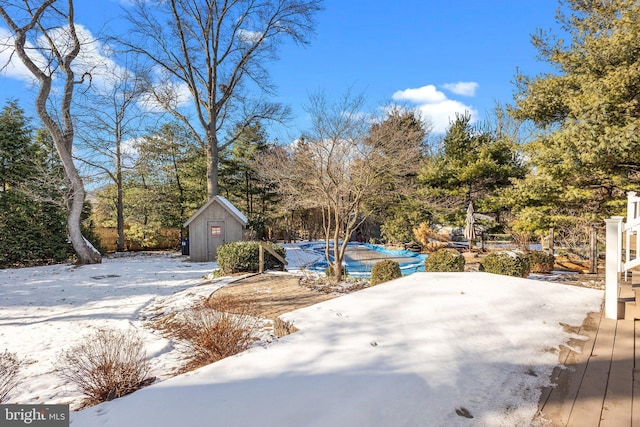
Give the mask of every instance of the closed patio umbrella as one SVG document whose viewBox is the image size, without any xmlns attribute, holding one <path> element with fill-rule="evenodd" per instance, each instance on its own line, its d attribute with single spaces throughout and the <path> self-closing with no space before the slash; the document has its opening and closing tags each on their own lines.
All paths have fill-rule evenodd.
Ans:
<svg viewBox="0 0 640 427">
<path fill-rule="evenodd" d="M 474 211 L 473 206 L 471 201 L 468 206 L 465 224 L 464 232 L 464 236 L 469 242 L 469 252 L 472 248 L 473 242 L 476 238 L 475 225 Z"/>
</svg>

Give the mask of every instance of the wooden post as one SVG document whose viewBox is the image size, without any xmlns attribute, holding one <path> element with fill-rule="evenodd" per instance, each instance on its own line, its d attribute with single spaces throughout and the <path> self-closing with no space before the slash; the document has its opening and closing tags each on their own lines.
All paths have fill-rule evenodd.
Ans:
<svg viewBox="0 0 640 427">
<path fill-rule="evenodd" d="M 279 261 L 281 262 L 283 266 L 284 271 L 284 266 L 288 265 L 287 261 L 272 249 L 263 242 L 259 242 L 259 273 L 264 273 L 264 252 L 265 250 L 273 256 Z"/>
<path fill-rule="evenodd" d="M 618 317 L 618 280 L 620 264 L 620 258 L 621 254 L 619 244 L 623 217 L 613 217 L 605 220 L 606 226 L 606 239 L 605 292 L 605 317 L 616 320 Z"/>
<path fill-rule="evenodd" d="M 260 274 L 264 273 L 264 248 L 261 242 L 259 245 L 259 272 Z"/>
<path fill-rule="evenodd" d="M 590 241 L 589 264 L 589 274 L 597 274 L 597 229 L 592 224 L 590 227 Z"/>
</svg>

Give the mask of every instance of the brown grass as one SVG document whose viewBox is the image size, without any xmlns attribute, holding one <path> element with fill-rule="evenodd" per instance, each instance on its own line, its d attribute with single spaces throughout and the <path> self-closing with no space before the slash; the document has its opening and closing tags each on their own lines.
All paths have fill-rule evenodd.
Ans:
<svg viewBox="0 0 640 427">
<path fill-rule="evenodd" d="M 170 315 L 155 322 L 154 326 L 168 336 L 184 343 L 183 351 L 188 361 L 181 371 L 189 371 L 239 353 L 249 348 L 256 339 L 255 337 L 261 324 L 259 320 L 253 316 L 248 305 L 230 296 L 224 296 L 219 298 L 211 298 L 201 306 L 193 308 L 183 312 Z"/>
<path fill-rule="evenodd" d="M 273 320 L 274 324 L 274 334 L 278 337 L 283 337 L 296 332 L 299 330 L 291 322 L 285 321 L 278 317 Z"/>
<path fill-rule="evenodd" d="M 20 363 L 15 353 L 11 353 L 6 349 L 5 352 L 0 354 L 0 403 L 4 402 L 7 396 L 18 384 L 17 375 L 19 369 Z"/>
<path fill-rule="evenodd" d="M 149 366 L 144 349 L 142 340 L 134 331 L 108 330 L 100 330 L 86 338 L 78 344 L 63 352 L 59 357 L 57 363 L 57 370 L 61 377 L 68 380 L 77 386 L 87 398 L 86 404 L 90 405 L 115 399 L 131 393 L 152 382 L 154 378 L 148 378 Z"/>
</svg>

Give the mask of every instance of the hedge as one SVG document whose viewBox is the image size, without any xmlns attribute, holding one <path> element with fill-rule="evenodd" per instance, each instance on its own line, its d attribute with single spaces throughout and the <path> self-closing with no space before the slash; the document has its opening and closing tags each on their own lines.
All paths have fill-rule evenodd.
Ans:
<svg viewBox="0 0 640 427">
<path fill-rule="evenodd" d="M 269 242 L 247 241 L 240 241 L 223 244 L 219 247 L 217 253 L 217 262 L 220 269 L 226 274 L 242 272 L 255 272 L 259 271 L 259 247 L 260 243 L 266 244 L 284 259 L 286 255 L 286 251 L 282 246 Z M 271 255 L 269 252 L 265 251 L 264 256 L 265 270 L 277 268 L 282 266 L 281 262 Z"/>
</svg>

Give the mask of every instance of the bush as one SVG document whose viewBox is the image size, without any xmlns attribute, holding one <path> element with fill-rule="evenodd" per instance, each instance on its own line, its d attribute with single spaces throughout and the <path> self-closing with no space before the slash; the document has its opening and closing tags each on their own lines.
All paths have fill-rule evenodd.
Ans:
<svg viewBox="0 0 640 427">
<path fill-rule="evenodd" d="M 529 259 L 525 254 L 519 251 L 502 251 L 488 254 L 481 262 L 480 271 L 485 271 L 491 273 L 519 277 L 527 277 L 530 271 Z"/>
<path fill-rule="evenodd" d="M 134 331 L 108 330 L 100 330 L 64 352 L 59 357 L 57 363 L 57 370 L 61 376 L 75 384 L 88 398 L 88 404 L 94 404 L 115 399 L 131 393 L 152 382 L 154 378 L 148 378 L 149 366 L 144 349 L 142 340 Z"/>
<path fill-rule="evenodd" d="M 551 254 L 544 251 L 529 251 L 527 255 L 530 267 L 530 271 L 536 273 L 547 273 L 551 272 L 554 268 L 555 261 L 555 257 Z"/>
<path fill-rule="evenodd" d="M 430 255 L 424 260 L 425 271 L 430 272 L 464 272 L 465 261 L 464 256 L 454 249 L 448 248 L 440 249 Z"/>
<path fill-rule="evenodd" d="M 20 364 L 15 353 L 10 353 L 6 349 L 4 353 L 0 353 L 0 403 L 5 402 L 6 396 L 18 385 L 17 376 Z"/>
<path fill-rule="evenodd" d="M 260 242 L 254 241 L 241 241 L 227 243 L 219 247 L 217 253 L 217 262 L 219 267 L 227 274 L 242 272 L 255 272 L 259 271 L 259 248 Z M 272 269 L 283 266 L 280 262 L 268 252 L 266 250 L 264 254 L 265 270 Z M 286 255 L 286 251 L 282 246 L 268 242 L 261 242 L 266 244 L 284 259 Z"/>
<path fill-rule="evenodd" d="M 384 260 L 378 262 L 374 264 L 371 272 L 370 285 L 372 286 L 392 280 L 402 277 L 402 275 L 399 264 L 395 261 L 391 260 Z"/>
<path fill-rule="evenodd" d="M 329 265 L 325 270 L 325 275 L 330 278 L 335 277 L 335 272 L 333 266 Z M 341 273 L 342 277 L 346 277 L 348 275 L 348 271 L 345 266 L 341 266 Z"/>
<path fill-rule="evenodd" d="M 254 341 L 260 324 L 249 310 L 249 305 L 238 299 L 231 296 L 215 297 L 215 293 L 207 301 L 205 305 L 174 315 L 155 324 L 168 335 L 181 341 L 185 344 L 183 352 L 187 357 L 188 361 L 184 369 L 186 371 L 195 369 L 241 352 L 249 348 Z"/>
</svg>

